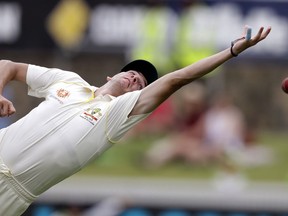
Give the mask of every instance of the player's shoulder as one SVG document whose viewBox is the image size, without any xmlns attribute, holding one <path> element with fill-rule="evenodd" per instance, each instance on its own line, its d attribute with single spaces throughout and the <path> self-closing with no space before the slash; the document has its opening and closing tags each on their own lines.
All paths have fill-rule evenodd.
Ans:
<svg viewBox="0 0 288 216">
<path fill-rule="evenodd" d="M 74 79 L 83 80 L 80 76 L 80 75 L 75 72 L 53 67 L 48 67 L 36 65 L 30 64 L 28 66 L 28 73 L 30 73 L 33 75 L 39 76 L 43 75 L 56 77 L 60 80 L 61 79 Z"/>
<path fill-rule="evenodd" d="M 53 83 L 61 82 L 65 82 L 73 84 L 74 83 L 80 84 L 84 86 L 90 85 L 80 76 L 80 75 L 75 72 L 70 71 L 57 68 L 52 68 L 34 65 L 30 65 L 28 66 L 27 77 L 27 84 L 32 85 L 36 82 L 37 83 L 46 83 L 45 85 Z"/>
</svg>

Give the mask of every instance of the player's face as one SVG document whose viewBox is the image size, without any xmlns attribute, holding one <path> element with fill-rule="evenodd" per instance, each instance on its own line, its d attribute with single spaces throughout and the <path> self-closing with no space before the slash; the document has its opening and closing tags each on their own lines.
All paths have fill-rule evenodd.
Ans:
<svg viewBox="0 0 288 216">
<path fill-rule="evenodd" d="M 145 78 L 142 74 L 142 73 L 132 70 L 128 71 L 119 73 L 112 77 L 113 78 L 108 79 L 108 81 L 112 81 L 114 86 L 117 90 L 119 95 L 124 93 L 143 89 L 147 84 L 147 82 Z"/>
</svg>

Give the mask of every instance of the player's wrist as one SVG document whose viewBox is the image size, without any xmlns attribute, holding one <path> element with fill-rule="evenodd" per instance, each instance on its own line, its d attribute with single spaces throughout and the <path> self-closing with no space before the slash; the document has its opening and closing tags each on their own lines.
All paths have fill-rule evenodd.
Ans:
<svg viewBox="0 0 288 216">
<path fill-rule="evenodd" d="M 230 52 L 230 53 L 233 57 L 237 57 L 243 50 L 239 50 L 239 45 L 238 48 L 235 46 L 234 45 L 239 41 L 245 39 L 245 37 L 240 37 L 242 38 L 239 38 L 233 41 L 231 41 Z"/>
<path fill-rule="evenodd" d="M 237 54 L 234 50 L 233 52 L 234 44 L 235 44 L 233 40 L 231 43 L 230 49 L 230 53 L 233 57 L 237 57 L 238 56 L 238 52 Z"/>
<path fill-rule="evenodd" d="M 237 57 L 240 53 L 246 49 L 247 47 L 246 48 L 239 46 L 233 46 L 239 41 L 244 40 L 249 41 L 251 38 L 252 28 L 249 26 L 244 27 L 246 28 L 246 35 L 231 42 L 230 51 L 230 53 L 233 57 Z"/>
</svg>

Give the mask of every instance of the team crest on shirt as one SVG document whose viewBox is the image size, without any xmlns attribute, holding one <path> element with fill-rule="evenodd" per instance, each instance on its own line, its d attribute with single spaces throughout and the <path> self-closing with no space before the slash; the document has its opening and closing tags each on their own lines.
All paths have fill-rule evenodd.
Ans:
<svg viewBox="0 0 288 216">
<path fill-rule="evenodd" d="M 102 116 L 101 109 L 99 108 L 89 108 L 85 110 L 84 111 L 80 116 L 81 117 L 89 122 L 93 125 L 95 125 L 95 124 L 100 117 Z"/>
<path fill-rule="evenodd" d="M 61 98 L 64 98 L 69 97 L 70 93 L 69 91 L 62 88 L 60 89 L 58 89 L 57 92 L 57 96 Z"/>
</svg>

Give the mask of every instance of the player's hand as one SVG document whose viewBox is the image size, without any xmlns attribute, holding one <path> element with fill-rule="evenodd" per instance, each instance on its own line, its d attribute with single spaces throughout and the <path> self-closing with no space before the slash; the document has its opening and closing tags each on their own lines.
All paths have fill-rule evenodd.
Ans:
<svg viewBox="0 0 288 216">
<path fill-rule="evenodd" d="M 6 117 L 11 115 L 15 113 L 16 111 L 13 105 L 13 103 L 1 95 L 0 96 L 0 117 Z"/>
<path fill-rule="evenodd" d="M 265 30 L 264 31 L 264 27 L 260 27 L 256 35 L 247 40 L 246 37 L 247 32 L 248 30 L 248 26 L 245 26 L 241 37 L 238 39 L 234 41 L 233 51 L 235 54 L 239 54 L 248 48 L 253 46 L 257 44 L 259 42 L 263 40 L 268 36 L 271 31 L 271 27 L 270 26 Z"/>
</svg>

